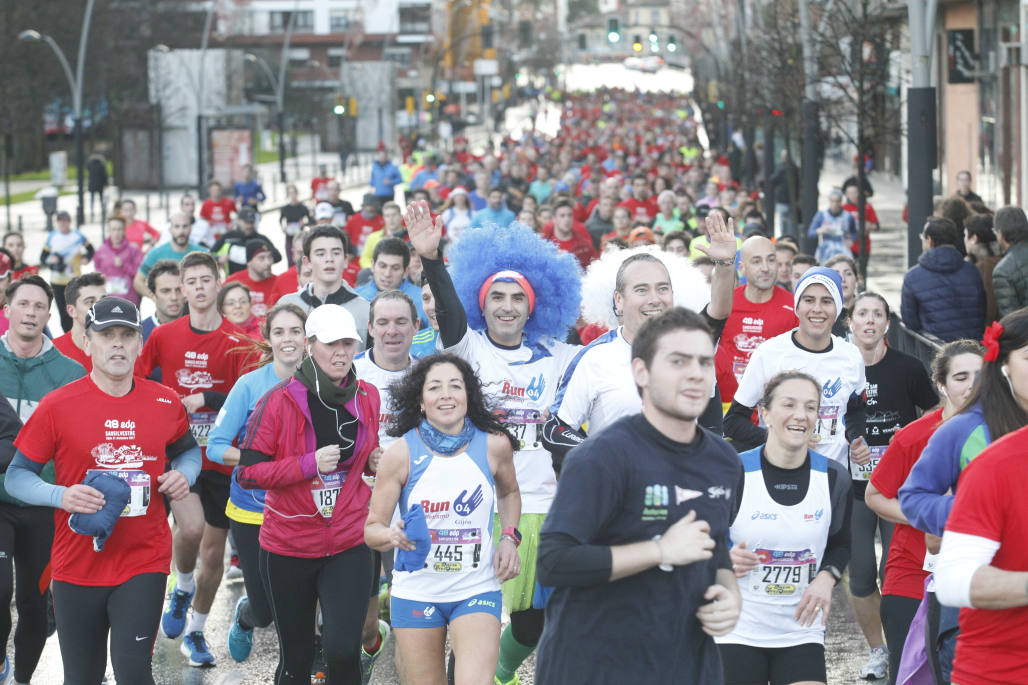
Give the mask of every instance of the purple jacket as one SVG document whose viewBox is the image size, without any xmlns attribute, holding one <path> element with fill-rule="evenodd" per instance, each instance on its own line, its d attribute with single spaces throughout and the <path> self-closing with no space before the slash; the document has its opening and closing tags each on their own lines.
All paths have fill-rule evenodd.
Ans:
<svg viewBox="0 0 1028 685">
<path fill-rule="evenodd" d="M 94 257 L 94 263 L 95 269 L 106 277 L 108 294 L 122 297 L 138 305 L 140 299 L 133 286 L 133 279 L 143 260 L 143 255 L 139 247 L 124 239 L 119 247 L 114 247 L 108 237 L 96 251 Z M 121 262 L 119 267 L 115 262 L 119 257 Z"/>
</svg>

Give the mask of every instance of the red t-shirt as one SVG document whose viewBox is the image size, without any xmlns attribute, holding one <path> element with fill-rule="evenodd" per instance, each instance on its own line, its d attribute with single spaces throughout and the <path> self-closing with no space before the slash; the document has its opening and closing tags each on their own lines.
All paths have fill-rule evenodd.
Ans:
<svg viewBox="0 0 1028 685">
<path fill-rule="evenodd" d="M 142 573 L 168 573 L 172 555 L 172 538 L 157 478 L 166 471 L 166 448 L 184 436 L 189 427 L 183 406 L 173 392 L 156 382 L 135 378 L 133 390 L 123 397 L 113 397 L 103 392 L 87 376 L 48 393 L 21 430 L 14 444 L 26 457 L 39 464 L 54 460 L 57 485 L 69 486 L 82 482 L 90 470 L 99 469 L 120 474 L 134 487 L 127 513 L 122 514 L 100 553 L 94 552 L 92 538 L 73 532 L 68 524 L 70 514 L 59 508 L 55 510 L 55 528 L 51 559 L 52 579 L 84 586 L 114 586 Z"/>
<path fill-rule="evenodd" d="M 214 200 L 209 198 L 203 202 L 200 212 L 200 216 L 208 222 L 216 233 L 220 233 L 228 225 L 232 213 L 236 211 L 236 207 L 234 202 L 231 198 L 223 197 L 218 200 Z"/>
<path fill-rule="evenodd" d="M 138 219 L 131 224 L 126 226 L 125 230 L 126 234 L 126 240 L 143 249 L 146 238 L 149 237 L 151 245 L 155 245 L 160 238 L 160 233 L 146 222 Z"/>
<path fill-rule="evenodd" d="M 767 303 L 752 303 L 745 296 L 745 286 L 739 286 L 734 290 L 732 309 L 718 344 L 715 356 L 717 383 L 724 403 L 731 403 L 750 358 L 755 350 L 762 342 L 792 329 L 799 324 L 794 311 L 794 299 L 792 294 L 775 285 L 772 297 Z"/>
<path fill-rule="evenodd" d="M 633 197 L 619 203 L 618 206 L 624 207 L 628 208 L 632 215 L 633 220 L 642 220 L 652 222 L 659 210 L 654 199 L 651 195 L 646 201 L 640 201 Z"/>
<path fill-rule="evenodd" d="M 1028 430 L 1022 428 L 992 443 L 962 471 L 954 503 L 946 525 L 947 531 L 985 538 L 1001 543 L 990 565 L 1001 570 L 1023 572 L 1028 570 L 1028 480 L 1025 476 L 1024 445 Z M 951 680 L 956 683 L 1006 685 L 1012 683 L 1024 683 L 1028 668 L 1028 606 L 1001 610 L 961 608 L 959 620 L 960 629 Z"/>
<path fill-rule="evenodd" d="M 365 242 L 368 236 L 375 231 L 383 229 L 384 225 L 384 220 L 381 215 L 377 215 L 368 220 L 359 212 L 350 217 L 346 224 L 345 229 L 358 254 L 362 254 Z"/>
<path fill-rule="evenodd" d="M 229 276 L 225 279 L 226 283 L 234 281 L 242 283 L 249 288 L 251 297 L 251 311 L 254 316 L 263 319 L 273 302 L 272 295 L 277 283 L 278 278 L 272 276 L 261 281 L 255 281 L 250 278 L 248 270 L 244 269 Z M 294 273 L 296 269 L 291 269 Z"/>
<path fill-rule="evenodd" d="M 12 280 L 18 280 L 25 276 L 39 273 L 39 266 L 25 265 L 18 269 L 14 269 L 12 276 Z"/>
<path fill-rule="evenodd" d="M 87 373 L 92 370 L 91 358 L 75 344 L 72 338 L 72 332 L 69 332 L 52 340 L 53 344 L 62 354 L 83 365 Z"/>
<path fill-rule="evenodd" d="M 269 308 L 274 306 L 278 301 L 283 296 L 295 293 L 299 290 L 298 275 L 298 271 L 295 266 L 290 268 L 275 278 L 275 282 L 267 304 Z"/>
<path fill-rule="evenodd" d="M 938 409 L 912 422 L 895 433 L 886 450 L 871 474 L 870 483 L 886 498 L 895 499 L 926 444 L 942 421 L 942 410 Z M 926 548 L 924 533 L 906 524 L 895 523 L 893 530 L 892 539 L 888 553 L 882 590 L 882 594 L 906 597 L 921 600 L 924 592 L 924 580 L 929 572 L 923 570 Z"/>
<path fill-rule="evenodd" d="M 584 237 L 576 231 L 572 231 L 571 238 L 565 241 L 559 239 L 555 234 L 551 233 L 545 236 L 549 240 L 558 246 L 559 249 L 574 255 L 584 270 L 592 261 L 599 257 L 590 238 Z"/>
<path fill-rule="evenodd" d="M 357 277 L 361 269 L 359 257 L 354 257 L 346 266 L 342 274 L 342 278 L 346 283 L 352 287 L 356 286 Z"/>
<path fill-rule="evenodd" d="M 252 369 L 252 354 L 241 330 L 225 318 L 217 330 L 201 334 L 193 332 L 188 315 L 154 328 L 144 347 L 136 365 L 136 375 L 147 377 L 157 368 L 161 369 L 161 382 L 183 397 L 199 392 L 210 391 L 227 394 L 240 376 Z M 206 406 L 189 416 L 190 427 L 204 450 L 203 468 L 230 475 L 233 467 L 214 463 L 206 459 L 206 437 L 212 427 L 218 411 Z"/>
<path fill-rule="evenodd" d="M 880 223 L 875 211 L 871 204 L 866 202 L 865 205 L 865 225 L 870 231 L 870 225 Z M 842 209 L 850 213 L 859 227 L 859 214 L 858 207 L 854 204 L 848 202 L 843 204 Z M 859 254 L 859 239 L 853 241 L 850 248 L 852 253 L 855 255 Z M 865 237 L 866 252 L 870 255 L 871 246 L 869 232 Z"/>
</svg>

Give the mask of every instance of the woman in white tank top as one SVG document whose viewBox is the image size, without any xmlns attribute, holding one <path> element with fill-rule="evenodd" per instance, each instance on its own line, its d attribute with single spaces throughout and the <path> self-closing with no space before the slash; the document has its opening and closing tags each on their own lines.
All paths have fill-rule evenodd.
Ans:
<svg viewBox="0 0 1028 685">
<path fill-rule="evenodd" d="M 825 683 L 824 631 L 830 609 L 832 591 L 849 559 L 850 478 L 841 465 L 807 447 L 817 423 L 821 386 L 811 375 L 794 370 L 775 375 L 767 384 L 759 407 L 768 432 L 767 444 L 741 454 L 743 473 L 736 513 L 730 527 L 731 557 L 743 599 L 741 615 L 731 634 L 716 638 L 721 651 L 726 684 Z"/>
<path fill-rule="evenodd" d="M 455 656 L 455 682 L 459 685 L 491 682 L 499 654 L 500 583 L 519 574 L 517 526 L 521 505 L 513 462 L 514 441 L 486 406 L 480 385 L 468 363 L 453 355 L 439 354 L 420 360 L 404 379 L 391 386 L 396 420 L 390 434 L 404 439 L 392 443 L 382 456 L 365 531 L 366 544 L 383 553 L 397 548 L 391 595 L 391 615 L 406 684 L 445 684 L 444 647 L 448 628 Z M 492 539 L 493 510 L 498 511 L 503 532 L 499 540 Z M 398 503 L 402 517 L 391 527 L 389 523 Z"/>
</svg>

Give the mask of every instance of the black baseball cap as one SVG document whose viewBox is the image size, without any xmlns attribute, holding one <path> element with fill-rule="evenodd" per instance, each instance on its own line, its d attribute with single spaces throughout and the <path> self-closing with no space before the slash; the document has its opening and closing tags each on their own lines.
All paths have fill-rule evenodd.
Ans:
<svg viewBox="0 0 1028 685">
<path fill-rule="evenodd" d="M 138 332 L 142 331 L 140 316 L 137 306 L 126 299 L 114 296 L 106 296 L 95 302 L 86 315 L 85 324 L 86 329 L 102 330 L 112 326 L 126 326 L 132 328 Z"/>
<path fill-rule="evenodd" d="M 56 220 L 71 220 L 71 216 L 70 213 L 64 210 L 61 210 L 56 213 Z"/>
</svg>

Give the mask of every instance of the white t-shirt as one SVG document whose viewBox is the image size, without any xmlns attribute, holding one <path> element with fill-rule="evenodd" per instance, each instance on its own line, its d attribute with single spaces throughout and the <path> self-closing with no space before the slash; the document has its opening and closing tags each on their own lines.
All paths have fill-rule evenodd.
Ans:
<svg viewBox="0 0 1028 685">
<path fill-rule="evenodd" d="M 552 465 L 552 457 L 542 444 L 542 425 L 546 411 L 553 402 L 561 374 L 576 353 L 581 348 L 551 339 L 531 345 L 524 344 L 513 350 L 492 344 L 485 331 L 473 331 L 469 328 L 461 340 L 445 351 L 456 354 L 470 363 L 482 384 L 484 394 L 504 413 L 501 419 L 521 443 L 523 447 L 514 453 L 514 460 L 522 503 L 522 513 L 547 513 L 556 490 L 556 478 Z"/>
<path fill-rule="evenodd" d="M 608 426 L 621 417 L 639 413 L 643 407 L 631 370 L 631 345 L 624 339 L 622 326 L 596 339 L 586 347 L 580 350 L 562 377 L 550 412 L 569 426 L 576 429 L 588 423 L 588 433 L 592 435 Z"/>
<path fill-rule="evenodd" d="M 830 348 L 821 352 L 806 350 L 793 341 L 793 330 L 767 340 L 756 348 L 743 375 L 734 399 L 744 406 L 755 407 L 762 397 L 766 383 L 776 374 L 786 371 L 801 371 L 811 375 L 821 384 L 821 402 L 818 421 L 813 435 L 817 443 L 816 451 L 846 466 L 848 461 L 848 443 L 845 433 L 845 414 L 849 400 L 864 393 L 866 385 L 864 362 L 859 350 L 853 344 L 832 335 Z"/>
<path fill-rule="evenodd" d="M 365 350 L 354 358 L 353 365 L 358 379 L 368 382 L 375 386 L 379 391 L 381 401 L 379 425 L 379 443 L 383 450 L 398 439 L 387 435 L 387 431 L 393 424 L 392 396 L 391 389 L 394 383 L 402 378 L 409 370 L 414 361 L 411 356 L 407 368 L 397 371 L 387 370 L 379 366 L 372 360 L 370 352 Z"/>
</svg>

